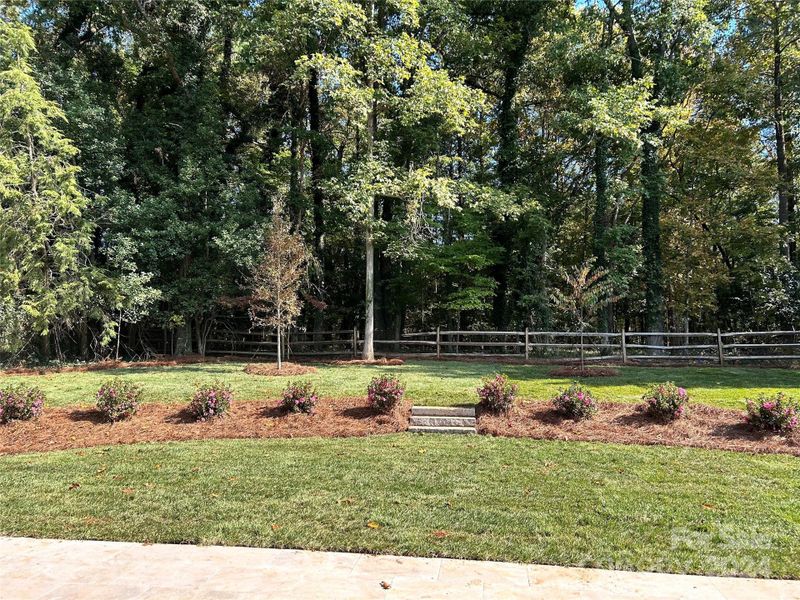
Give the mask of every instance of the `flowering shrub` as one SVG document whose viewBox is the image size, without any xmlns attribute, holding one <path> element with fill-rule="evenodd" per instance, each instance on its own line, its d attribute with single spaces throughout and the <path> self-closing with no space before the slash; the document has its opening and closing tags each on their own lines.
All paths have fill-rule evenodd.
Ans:
<svg viewBox="0 0 800 600">
<path fill-rule="evenodd" d="M 392 411 L 402 400 L 405 392 L 405 387 L 397 377 L 387 374 L 383 374 L 372 379 L 368 387 L 368 399 L 373 408 L 381 412 L 388 413 Z"/>
<path fill-rule="evenodd" d="M 18 385 L 16 386 L 6 386 L 0 390 L 0 423 L 7 423 L 14 420 L 28 420 L 38 417 L 42 412 L 45 399 L 44 393 L 36 387 L 25 387 Z"/>
<path fill-rule="evenodd" d="M 588 389 L 584 389 L 579 383 L 574 382 L 566 389 L 561 391 L 552 401 L 556 410 L 566 416 L 577 420 L 591 417 L 598 409 L 597 403 Z"/>
<path fill-rule="evenodd" d="M 689 401 L 689 396 L 685 389 L 681 387 L 677 387 L 673 382 L 666 382 L 652 387 L 643 397 L 646 412 L 655 417 L 666 419 L 677 419 L 684 415 Z"/>
<path fill-rule="evenodd" d="M 497 373 L 492 376 L 483 379 L 481 387 L 476 390 L 480 399 L 480 405 L 488 411 L 496 413 L 509 411 L 515 400 L 518 389 L 517 385 L 509 383 L 507 376 L 503 374 Z"/>
<path fill-rule="evenodd" d="M 211 384 L 199 386 L 194 395 L 189 405 L 189 412 L 199 421 L 204 421 L 207 419 L 223 415 L 228 410 L 233 399 L 233 392 L 229 386 L 220 382 L 215 382 Z"/>
<path fill-rule="evenodd" d="M 800 423 L 798 415 L 800 408 L 798 402 L 781 392 L 769 396 L 762 394 L 756 399 L 747 399 L 747 414 L 745 418 L 747 422 L 757 428 L 782 433 L 788 433 L 796 429 Z"/>
<path fill-rule="evenodd" d="M 312 413 L 318 400 L 315 389 L 309 380 L 301 383 L 289 383 L 283 393 L 281 402 L 281 406 L 286 410 L 293 413 L 300 412 L 308 414 Z"/>
<path fill-rule="evenodd" d="M 137 412 L 142 393 L 141 387 L 117 378 L 106 382 L 99 388 L 95 396 L 97 409 L 110 421 L 117 421 L 131 417 Z"/>
</svg>

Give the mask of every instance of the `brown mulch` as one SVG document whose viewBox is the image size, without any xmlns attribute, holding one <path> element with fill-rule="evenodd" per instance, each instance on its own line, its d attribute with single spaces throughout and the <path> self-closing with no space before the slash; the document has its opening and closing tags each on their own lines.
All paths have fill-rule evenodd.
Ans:
<svg viewBox="0 0 800 600">
<path fill-rule="evenodd" d="M 289 414 L 277 407 L 277 401 L 248 401 L 233 404 L 227 415 L 204 422 L 195 422 L 184 406 L 172 404 L 144 404 L 130 420 L 114 423 L 105 422 L 97 411 L 89 407 L 47 408 L 37 420 L 0 425 L 0 455 L 57 450 L 105 445 L 208 439 L 322 437 L 351 437 L 393 433 L 407 429 L 409 410 L 406 406 L 393 415 L 381 415 L 368 405 L 365 398 L 321 399 L 313 415 Z"/>
<path fill-rule="evenodd" d="M 607 377 L 620 375 L 617 369 L 609 367 L 588 367 L 581 370 L 580 367 L 561 367 L 549 371 L 548 375 L 552 377 L 569 377 L 573 378 L 602 377 Z"/>
<path fill-rule="evenodd" d="M 44 375 L 50 373 L 99 371 L 124 368 L 176 366 L 187 364 L 208 363 L 216 363 L 223 362 L 224 358 L 210 358 L 197 355 L 186 355 L 154 360 L 133 361 L 111 360 L 102 360 L 84 364 L 47 367 L 14 367 L 0 371 L 0 373 L 8 375 Z"/>
<path fill-rule="evenodd" d="M 594 441 L 627 444 L 681 446 L 759 453 L 780 453 L 800 456 L 800 432 L 796 432 L 790 437 L 756 431 L 743 422 L 743 411 L 697 405 L 691 406 L 687 415 L 679 420 L 666 422 L 655 420 L 643 412 L 640 405 L 617 403 L 600 403 L 598 412 L 590 419 L 577 422 L 560 416 L 549 402 L 530 402 L 516 406 L 509 415 L 480 414 L 477 426 L 479 433 L 500 436 L 572 441 Z"/>
<path fill-rule="evenodd" d="M 335 360 L 328 363 L 337 366 L 362 365 L 393 366 L 398 366 L 403 365 L 405 361 L 400 358 L 381 358 L 373 360 L 352 359 L 344 360 Z"/>
<path fill-rule="evenodd" d="M 288 362 L 283 362 L 280 371 L 275 363 L 255 363 L 246 365 L 244 371 L 249 374 L 267 376 L 298 376 L 317 372 L 316 368 L 312 366 Z"/>
</svg>

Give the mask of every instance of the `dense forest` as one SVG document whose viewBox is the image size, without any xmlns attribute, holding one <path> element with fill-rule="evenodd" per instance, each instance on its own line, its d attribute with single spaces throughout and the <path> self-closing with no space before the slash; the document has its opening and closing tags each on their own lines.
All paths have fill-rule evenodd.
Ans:
<svg viewBox="0 0 800 600">
<path fill-rule="evenodd" d="M 800 315 L 800 257 L 797 246 L 797 174 L 800 168 L 800 0 L 0 0 L 0 354 L 7 357 L 102 356 L 121 343 L 125 353 L 147 328 L 172 332 L 177 352 L 199 351 L 214 321 L 242 315 L 276 205 L 309 248 L 297 326 L 311 331 L 358 327 L 381 337 L 439 325 L 465 329 L 575 329 L 575 321 L 552 300 L 567 274 L 585 265 L 602 273 L 614 297 L 589 324 L 597 331 L 792 327 Z"/>
</svg>

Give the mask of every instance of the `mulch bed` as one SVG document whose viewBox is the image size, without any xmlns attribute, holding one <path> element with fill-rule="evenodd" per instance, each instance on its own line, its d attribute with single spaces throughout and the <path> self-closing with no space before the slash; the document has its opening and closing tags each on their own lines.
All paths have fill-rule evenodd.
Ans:
<svg viewBox="0 0 800 600">
<path fill-rule="evenodd" d="M 607 377 L 620 375 L 617 369 L 609 367 L 588 367 L 581 370 L 580 367 L 561 367 L 549 371 L 548 375 L 552 377 L 566 377 L 577 378 L 600 377 Z"/>
<path fill-rule="evenodd" d="M 373 360 L 352 359 L 346 360 L 335 360 L 328 363 L 337 366 L 362 365 L 393 366 L 398 366 L 403 365 L 405 361 L 399 358 L 381 358 Z"/>
<path fill-rule="evenodd" d="M 598 412 L 590 419 L 578 422 L 561 417 L 548 402 L 531 402 L 516 406 L 508 416 L 480 414 L 477 426 L 479 433 L 500 436 L 572 441 L 595 441 L 628 444 L 681 446 L 759 453 L 780 453 L 800 456 L 800 431 L 789 437 L 756 431 L 743 422 L 743 412 L 700 405 L 691 406 L 686 417 L 670 422 L 657 421 L 645 414 L 639 405 L 616 403 L 600 403 Z"/>
<path fill-rule="evenodd" d="M 325 437 L 351 437 L 393 433 L 407 429 L 409 409 L 405 407 L 393 415 L 380 415 L 368 405 L 365 398 L 321 399 L 314 414 L 288 414 L 277 406 L 277 401 L 255 401 L 234 403 L 229 413 L 222 417 L 204 422 L 195 422 L 184 406 L 172 404 L 144 404 L 133 418 L 115 423 L 105 422 L 97 411 L 90 407 L 47 408 L 38 420 L 0 425 L 0 454 L 14 454 L 107 445 L 185 440 L 240 438 L 285 438 L 318 436 Z"/>
<path fill-rule="evenodd" d="M 244 371 L 249 374 L 267 376 L 298 376 L 317 372 L 316 368 L 312 366 L 288 362 L 284 362 L 279 370 L 276 363 L 259 363 L 249 364 L 245 366 Z"/>
<path fill-rule="evenodd" d="M 12 375 L 44 375 L 50 373 L 73 372 L 87 372 L 126 368 L 176 366 L 188 364 L 224 362 L 225 358 L 209 358 L 198 355 L 188 355 L 162 359 L 137 361 L 105 360 L 83 364 L 49 367 L 15 367 L 3 370 L 1 374 Z"/>
</svg>

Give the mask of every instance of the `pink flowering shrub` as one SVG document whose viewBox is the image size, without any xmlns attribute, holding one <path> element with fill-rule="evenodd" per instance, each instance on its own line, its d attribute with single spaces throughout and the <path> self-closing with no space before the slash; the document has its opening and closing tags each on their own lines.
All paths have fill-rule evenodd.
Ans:
<svg viewBox="0 0 800 600">
<path fill-rule="evenodd" d="M 233 393 L 229 385 L 220 382 L 213 382 L 215 383 L 200 386 L 196 390 L 188 408 L 189 412 L 199 421 L 204 421 L 208 419 L 222 415 L 227 412 L 233 399 Z"/>
<path fill-rule="evenodd" d="M 770 396 L 761 394 L 756 399 L 746 399 L 747 411 L 746 422 L 759 429 L 777 432 L 785 434 L 794 431 L 800 423 L 798 415 L 800 408 L 797 401 L 780 392 Z"/>
<path fill-rule="evenodd" d="M 497 373 L 492 376 L 482 379 L 482 385 L 477 390 L 481 407 L 490 412 L 497 413 L 508 412 L 514 403 L 518 389 L 518 386 L 509 382 L 508 377 L 504 374 Z"/>
<path fill-rule="evenodd" d="M 38 417 L 42 412 L 45 399 L 44 393 L 36 387 L 26 387 L 19 385 L 13 385 L 0 388 L 0 423 L 7 423 L 16 420 L 29 420 Z"/>
<path fill-rule="evenodd" d="M 299 383 L 290 383 L 283 392 L 280 406 L 289 412 L 297 413 L 298 412 L 309 414 L 313 412 L 318 400 L 315 388 L 310 381 L 306 381 Z"/>
<path fill-rule="evenodd" d="M 578 420 L 591 417 L 598 409 L 598 405 L 588 389 L 584 389 L 579 383 L 574 382 L 566 389 L 561 391 L 552 401 L 555 408 L 558 412 L 572 419 Z"/>
<path fill-rule="evenodd" d="M 383 374 L 373 378 L 368 386 L 368 401 L 373 408 L 381 412 L 386 413 L 392 412 L 400 403 L 404 397 L 405 387 L 397 377 L 387 374 Z"/>
<path fill-rule="evenodd" d="M 137 412 L 142 394 L 141 388 L 134 384 L 117 378 L 106 382 L 99 388 L 95 396 L 97 409 L 110 421 L 119 421 L 130 417 Z"/>
<path fill-rule="evenodd" d="M 684 388 L 676 386 L 673 382 L 668 382 L 655 385 L 643 396 L 645 407 L 645 411 L 652 416 L 663 419 L 669 419 L 671 420 L 679 418 L 685 414 L 687 405 L 689 401 L 689 396 L 687 392 Z"/>
</svg>

